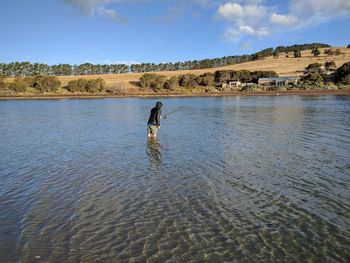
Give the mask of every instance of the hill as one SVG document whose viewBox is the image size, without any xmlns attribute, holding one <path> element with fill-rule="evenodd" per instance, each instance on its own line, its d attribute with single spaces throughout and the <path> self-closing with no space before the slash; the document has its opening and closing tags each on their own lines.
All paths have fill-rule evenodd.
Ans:
<svg viewBox="0 0 350 263">
<path fill-rule="evenodd" d="M 169 71 L 155 72 L 153 73 L 164 75 L 168 77 L 190 73 L 199 75 L 208 72 L 214 72 L 218 70 L 247 70 L 251 71 L 266 70 L 272 70 L 281 76 L 301 76 L 305 67 L 314 62 L 323 63 L 327 61 L 334 61 L 338 67 L 347 62 L 350 61 L 350 48 L 340 47 L 339 48 L 343 54 L 336 56 L 335 55 L 331 56 L 324 54 L 325 48 L 320 48 L 321 54 L 317 57 L 315 57 L 311 54 L 311 50 L 307 50 L 301 51 L 301 58 L 294 58 L 290 52 L 287 58 L 285 53 L 280 53 L 279 57 L 275 58 L 272 56 L 267 57 L 254 61 L 220 67 L 194 70 Z M 66 85 L 70 80 L 79 79 L 77 78 L 92 79 L 101 78 L 105 80 L 107 87 L 119 88 L 129 93 L 136 92 L 138 88 L 137 84 L 140 77 L 145 73 L 124 73 L 120 74 L 96 75 L 70 76 L 62 76 L 58 77 L 62 84 L 62 86 Z"/>
</svg>

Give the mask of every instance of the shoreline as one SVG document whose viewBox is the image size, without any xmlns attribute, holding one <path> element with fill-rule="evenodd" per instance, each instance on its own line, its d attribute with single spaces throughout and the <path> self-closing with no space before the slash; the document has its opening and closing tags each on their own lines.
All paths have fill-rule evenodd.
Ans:
<svg viewBox="0 0 350 263">
<path fill-rule="evenodd" d="M 222 92 L 210 93 L 206 92 L 186 93 L 150 93 L 128 94 L 123 95 L 103 94 L 62 94 L 58 95 L 54 94 L 50 95 L 0 95 L 0 100 L 46 100 L 50 99 L 54 100 L 61 99 L 94 99 L 117 98 L 142 98 L 165 97 L 163 98 L 171 97 L 214 97 L 237 96 L 285 96 L 289 95 L 310 96 L 335 95 L 350 95 L 350 88 L 345 90 L 303 90 L 271 91 L 249 92 Z"/>
</svg>

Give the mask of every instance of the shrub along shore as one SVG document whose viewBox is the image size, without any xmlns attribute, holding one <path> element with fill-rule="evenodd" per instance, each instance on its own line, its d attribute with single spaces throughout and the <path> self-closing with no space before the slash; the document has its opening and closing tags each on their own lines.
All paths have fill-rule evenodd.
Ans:
<svg viewBox="0 0 350 263">
<path fill-rule="evenodd" d="M 268 85 L 261 85 L 258 79 L 265 78 L 275 78 L 279 76 L 274 71 L 220 70 L 213 73 L 209 72 L 199 75 L 189 73 L 170 77 L 157 73 L 146 73 L 141 76 L 138 83 L 134 83 L 134 90 L 125 90 L 114 87 L 106 87 L 105 81 L 101 78 L 86 80 L 88 79 L 81 78 L 69 81 L 64 87 L 56 76 L 29 76 L 10 78 L 4 75 L 0 75 L 0 97 L 4 98 L 19 97 L 56 97 L 97 97 L 124 96 L 179 96 L 184 95 L 191 96 L 208 95 L 206 96 L 250 94 L 261 94 L 265 92 L 267 94 L 278 91 L 290 94 L 294 91 L 298 93 L 302 91 L 328 91 L 339 91 L 335 93 L 349 94 L 350 88 L 350 61 L 337 68 L 333 61 L 328 61 L 323 64 L 319 63 L 313 63 L 307 66 L 304 71 L 304 75 L 299 78 L 297 83 L 289 84 L 284 86 Z M 234 87 L 230 86 L 230 82 L 240 83 Z"/>
</svg>

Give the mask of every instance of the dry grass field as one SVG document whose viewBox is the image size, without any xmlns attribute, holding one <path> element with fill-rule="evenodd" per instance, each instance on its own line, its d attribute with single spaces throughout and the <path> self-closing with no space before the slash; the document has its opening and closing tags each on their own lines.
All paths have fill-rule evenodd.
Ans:
<svg viewBox="0 0 350 263">
<path fill-rule="evenodd" d="M 261 60 L 237 64 L 216 68 L 203 69 L 197 70 L 175 71 L 157 72 L 157 74 L 161 74 L 168 77 L 176 75 L 187 74 L 187 73 L 200 74 L 207 72 L 213 72 L 217 70 L 247 70 L 251 71 L 264 70 L 272 70 L 276 72 L 281 76 L 296 76 L 301 75 L 304 68 L 313 62 L 324 63 L 327 61 L 334 61 L 338 67 L 347 62 L 350 61 L 350 49 L 345 47 L 340 47 L 340 49 L 343 54 L 336 56 L 329 56 L 324 54 L 324 49 L 320 49 L 321 53 L 318 57 L 314 57 L 311 53 L 311 50 L 306 50 L 301 52 L 301 58 L 294 58 L 293 53 L 289 53 L 289 57 L 287 58 L 285 53 L 280 54 L 279 58 L 268 57 Z M 112 87 L 119 88 L 130 93 L 138 87 L 135 84 L 144 73 L 129 73 L 125 74 L 97 75 L 75 76 L 63 76 L 58 78 L 62 82 L 62 86 L 66 85 L 71 80 L 81 78 L 90 79 L 103 78 L 106 82 L 107 87 Z"/>
</svg>

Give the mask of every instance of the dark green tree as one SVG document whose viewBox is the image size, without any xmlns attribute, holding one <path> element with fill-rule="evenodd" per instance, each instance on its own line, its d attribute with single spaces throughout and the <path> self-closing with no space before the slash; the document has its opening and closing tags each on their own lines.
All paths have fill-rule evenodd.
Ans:
<svg viewBox="0 0 350 263">
<path fill-rule="evenodd" d="M 325 72 L 324 71 L 322 64 L 316 62 L 311 64 L 310 64 L 305 68 L 304 73 L 306 74 L 312 72 L 321 74 Z"/>
<path fill-rule="evenodd" d="M 166 80 L 166 76 L 161 75 L 152 73 L 147 73 L 143 75 L 142 75 L 140 79 L 140 86 L 143 88 L 150 88 L 154 90 L 155 91 L 160 91 L 164 86 L 164 84 Z"/>
<path fill-rule="evenodd" d="M 213 86 L 215 81 L 215 74 L 213 73 L 208 72 L 203 74 L 199 77 L 201 77 L 201 81 L 200 84 L 204 86 Z"/>
<path fill-rule="evenodd" d="M 278 58 L 279 57 L 279 53 L 276 49 L 273 53 L 273 58 Z"/>
<path fill-rule="evenodd" d="M 341 50 L 338 48 L 334 51 L 335 56 L 336 55 L 337 56 L 342 54 Z"/>
<path fill-rule="evenodd" d="M 251 82 L 252 78 L 251 77 L 251 72 L 246 70 L 242 70 L 234 72 L 234 75 L 231 75 L 231 79 L 234 80 L 239 80 L 241 82 L 246 83 Z"/>
<path fill-rule="evenodd" d="M 256 72 L 251 72 L 251 74 L 250 72 L 251 80 L 253 83 L 258 83 L 259 78 L 263 78 L 278 77 L 278 74 L 274 71 L 254 71 Z"/>
<path fill-rule="evenodd" d="M 219 70 L 214 73 L 215 75 L 215 82 L 219 83 L 223 83 L 229 81 L 231 78 L 233 71 L 231 70 Z"/>
<path fill-rule="evenodd" d="M 319 56 L 321 52 L 320 51 L 318 47 L 317 46 L 313 48 L 311 52 L 312 55 L 313 53 L 313 56 Z"/>
<path fill-rule="evenodd" d="M 105 81 L 103 79 L 99 78 L 97 79 L 88 80 L 88 82 L 86 84 L 86 88 L 87 92 L 93 93 L 104 92 L 105 90 Z"/>
<path fill-rule="evenodd" d="M 328 48 L 330 49 L 325 49 L 324 51 L 324 55 L 325 54 L 329 56 L 332 56 L 336 53 L 332 50 L 334 49 Z"/>
<path fill-rule="evenodd" d="M 311 72 L 301 78 L 301 81 L 306 84 L 317 85 L 319 85 L 323 83 L 323 79 L 322 75 L 316 72 Z"/>
<path fill-rule="evenodd" d="M 71 92 L 86 92 L 87 90 L 87 85 L 88 81 L 85 79 L 80 79 L 76 80 L 73 80 L 68 82 L 68 85 L 64 88 Z"/>
<path fill-rule="evenodd" d="M 260 51 L 255 53 L 252 58 L 253 60 L 257 60 L 261 59 L 265 57 L 272 56 L 273 54 L 273 50 L 274 52 L 273 48 L 268 48 L 264 49 Z"/>
<path fill-rule="evenodd" d="M 335 79 L 337 83 L 340 83 L 348 85 L 350 84 L 350 62 L 348 62 L 344 64 L 335 71 Z"/>
<path fill-rule="evenodd" d="M 299 49 L 295 49 L 294 52 L 294 57 L 296 58 L 301 57 L 301 51 Z"/>
<path fill-rule="evenodd" d="M 177 76 L 173 76 L 171 77 L 169 78 L 171 79 L 166 80 L 164 84 L 164 89 L 173 91 L 177 89 L 179 85 L 179 81 Z"/>
<path fill-rule="evenodd" d="M 179 78 L 179 85 L 182 87 L 190 88 L 194 88 L 198 86 L 201 81 L 201 79 L 200 77 L 193 74 L 187 74 L 183 75 L 180 75 Z"/>
<path fill-rule="evenodd" d="M 34 77 L 32 81 L 32 86 L 42 92 L 55 92 L 60 88 L 61 84 L 61 82 L 54 76 L 36 76 L 38 77 Z"/>
<path fill-rule="evenodd" d="M 337 67 L 335 62 L 333 61 L 327 61 L 325 64 L 325 69 L 328 71 L 332 71 L 336 70 Z"/>
</svg>

